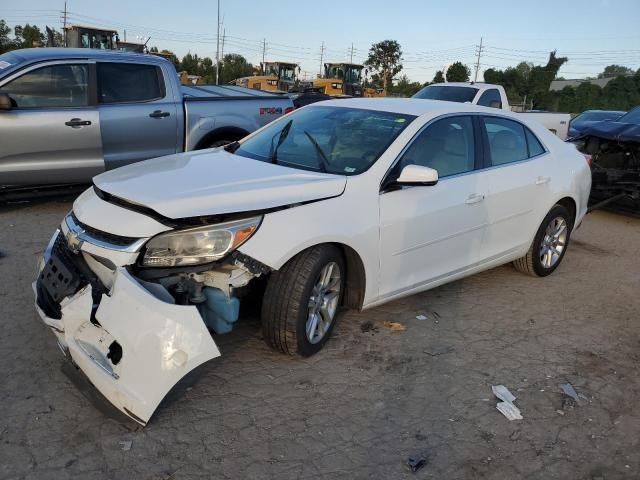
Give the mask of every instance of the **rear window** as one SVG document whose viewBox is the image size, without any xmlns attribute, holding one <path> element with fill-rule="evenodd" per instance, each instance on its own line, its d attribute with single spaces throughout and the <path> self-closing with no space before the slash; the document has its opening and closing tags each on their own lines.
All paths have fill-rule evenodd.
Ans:
<svg viewBox="0 0 640 480">
<path fill-rule="evenodd" d="M 150 101 L 164 97 L 164 86 L 162 80 L 162 73 L 159 67 L 152 65 L 121 63 L 97 63 L 98 102 L 103 104 L 116 103 L 130 103 Z"/>
<path fill-rule="evenodd" d="M 447 86 L 435 85 L 431 85 L 424 88 L 415 94 L 413 98 L 429 99 L 436 100 L 449 101 L 461 103 L 472 102 L 478 92 L 478 88 L 470 87 Z"/>
</svg>

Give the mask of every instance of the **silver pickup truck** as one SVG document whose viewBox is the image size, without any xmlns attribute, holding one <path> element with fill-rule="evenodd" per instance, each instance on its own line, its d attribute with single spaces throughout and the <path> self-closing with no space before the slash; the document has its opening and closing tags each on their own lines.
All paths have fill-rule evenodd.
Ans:
<svg viewBox="0 0 640 480">
<path fill-rule="evenodd" d="M 0 55 L 0 187 L 88 182 L 96 174 L 130 163 L 180 152 L 218 146 L 241 138 L 293 109 L 292 101 L 288 97 L 235 86 L 181 86 L 174 65 L 162 57 L 122 52 L 81 49 L 42 48 L 18 50 Z"/>
</svg>

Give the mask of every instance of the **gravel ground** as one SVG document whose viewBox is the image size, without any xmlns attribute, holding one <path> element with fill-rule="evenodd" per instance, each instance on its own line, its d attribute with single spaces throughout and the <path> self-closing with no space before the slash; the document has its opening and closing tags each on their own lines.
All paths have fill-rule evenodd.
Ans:
<svg viewBox="0 0 640 480">
<path fill-rule="evenodd" d="M 197 384 L 161 407 L 145 430 L 134 432 L 109 419 L 89 403 L 60 370 L 61 358 L 53 336 L 35 315 L 30 284 L 36 258 L 71 203 L 53 202 L 46 204 L 17 206 L 0 210 L 0 298 L 2 302 L 0 349 L 0 478 L 59 479 L 69 478 L 216 479 L 310 478 L 321 479 L 481 478 L 600 479 L 640 477 L 640 348 L 640 220 L 599 212 L 590 215 L 575 235 L 562 266 L 548 279 L 529 278 L 506 266 L 365 312 L 344 315 L 325 351 L 307 360 L 294 359 L 269 351 L 261 339 L 258 321 L 246 314 L 232 334 L 217 338 L 223 356 L 205 366 Z M 496 410 L 491 384 L 504 384 L 514 393 L 525 420 L 510 422 Z M 416 474 L 408 473 L 402 464 L 413 451 L 427 455 L 429 463 Z M 578 404 L 563 397 L 558 385 L 569 381 L 583 397 Z M 391 331 L 383 326 L 385 319 L 403 323 L 407 331 Z"/>
</svg>

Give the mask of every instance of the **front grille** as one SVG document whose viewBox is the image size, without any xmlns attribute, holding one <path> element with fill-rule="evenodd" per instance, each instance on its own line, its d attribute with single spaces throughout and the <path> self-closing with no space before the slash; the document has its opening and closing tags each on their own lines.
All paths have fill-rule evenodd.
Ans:
<svg viewBox="0 0 640 480">
<path fill-rule="evenodd" d="M 72 211 L 70 214 L 73 221 L 84 230 L 91 237 L 102 242 L 125 247 L 130 245 L 139 240 L 139 238 L 122 236 L 116 235 L 96 229 L 79 221 Z"/>
<path fill-rule="evenodd" d="M 70 250 L 62 233 L 59 233 L 53 245 L 50 258 L 54 258 L 66 268 L 72 277 L 72 281 L 69 282 L 70 288 L 63 293 L 65 297 L 76 293 L 87 284 L 91 284 L 93 301 L 93 308 L 90 320 L 95 321 L 94 315 L 102 295 L 108 291 L 100 280 L 89 267 L 81 254 L 75 254 Z M 46 315 L 57 320 L 61 318 L 60 299 L 54 297 L 47 288 L 44 283 L 48 281 L 41 273 L 36 283 L 37 299 L 37 303 Z"/>
</svg>

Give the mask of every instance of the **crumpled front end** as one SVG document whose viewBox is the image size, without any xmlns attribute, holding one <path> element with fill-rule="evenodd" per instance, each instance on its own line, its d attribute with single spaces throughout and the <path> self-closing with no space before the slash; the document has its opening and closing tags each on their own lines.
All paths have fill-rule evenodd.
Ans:
<svg viewBox="0 0 640 480">
<path fill-rule="evenodd" d="M 249 282 L 271 271 L 268 267 L 231 248 L 212 261 L 180 266 L 164 263 L 160 266 L 145 265 L 145 255 L 159 250 L 153 244 L 160 236 L 193 230 L 169 225 L 156 218 L 101 198 L 94 189 L 89 189 L 76 199 L 72 211 L 65 218 L 51 240 L 39 265 L 37 277 L 33 284 L 38 314 L 55 335 L 61 348 L 99 392 L 121 412 L 140 424 L 146 424 L 161 401 L 177 382 L 201 364 L 221 355 L 211 335 L 228 333 L 238 319 L 240 296 L 249 292 Z M 171 245 L 164 251 L 173 252 Z"/>
<path fill-rule="evenodd" d="M 173 386 L 191 370 L 220 354 L 197 308 L 192 305 L 177 305 L 164 300 L 151 292 L 123 266 L 103 265 L 108 259 L 96 257 L 80 249 L 74 253 L 63 232 L 57 230 L 38 269 L 39 275 L 33 285 L 37 300 L 36 308 L 41 318 L 54 332 L 62 349 L 106 399 L 130 418 L 143 425 L 147 423 L 158 405 Z M 101 265 L 104 270 L 99 277 L 89 266 Z"/>
</svg>

